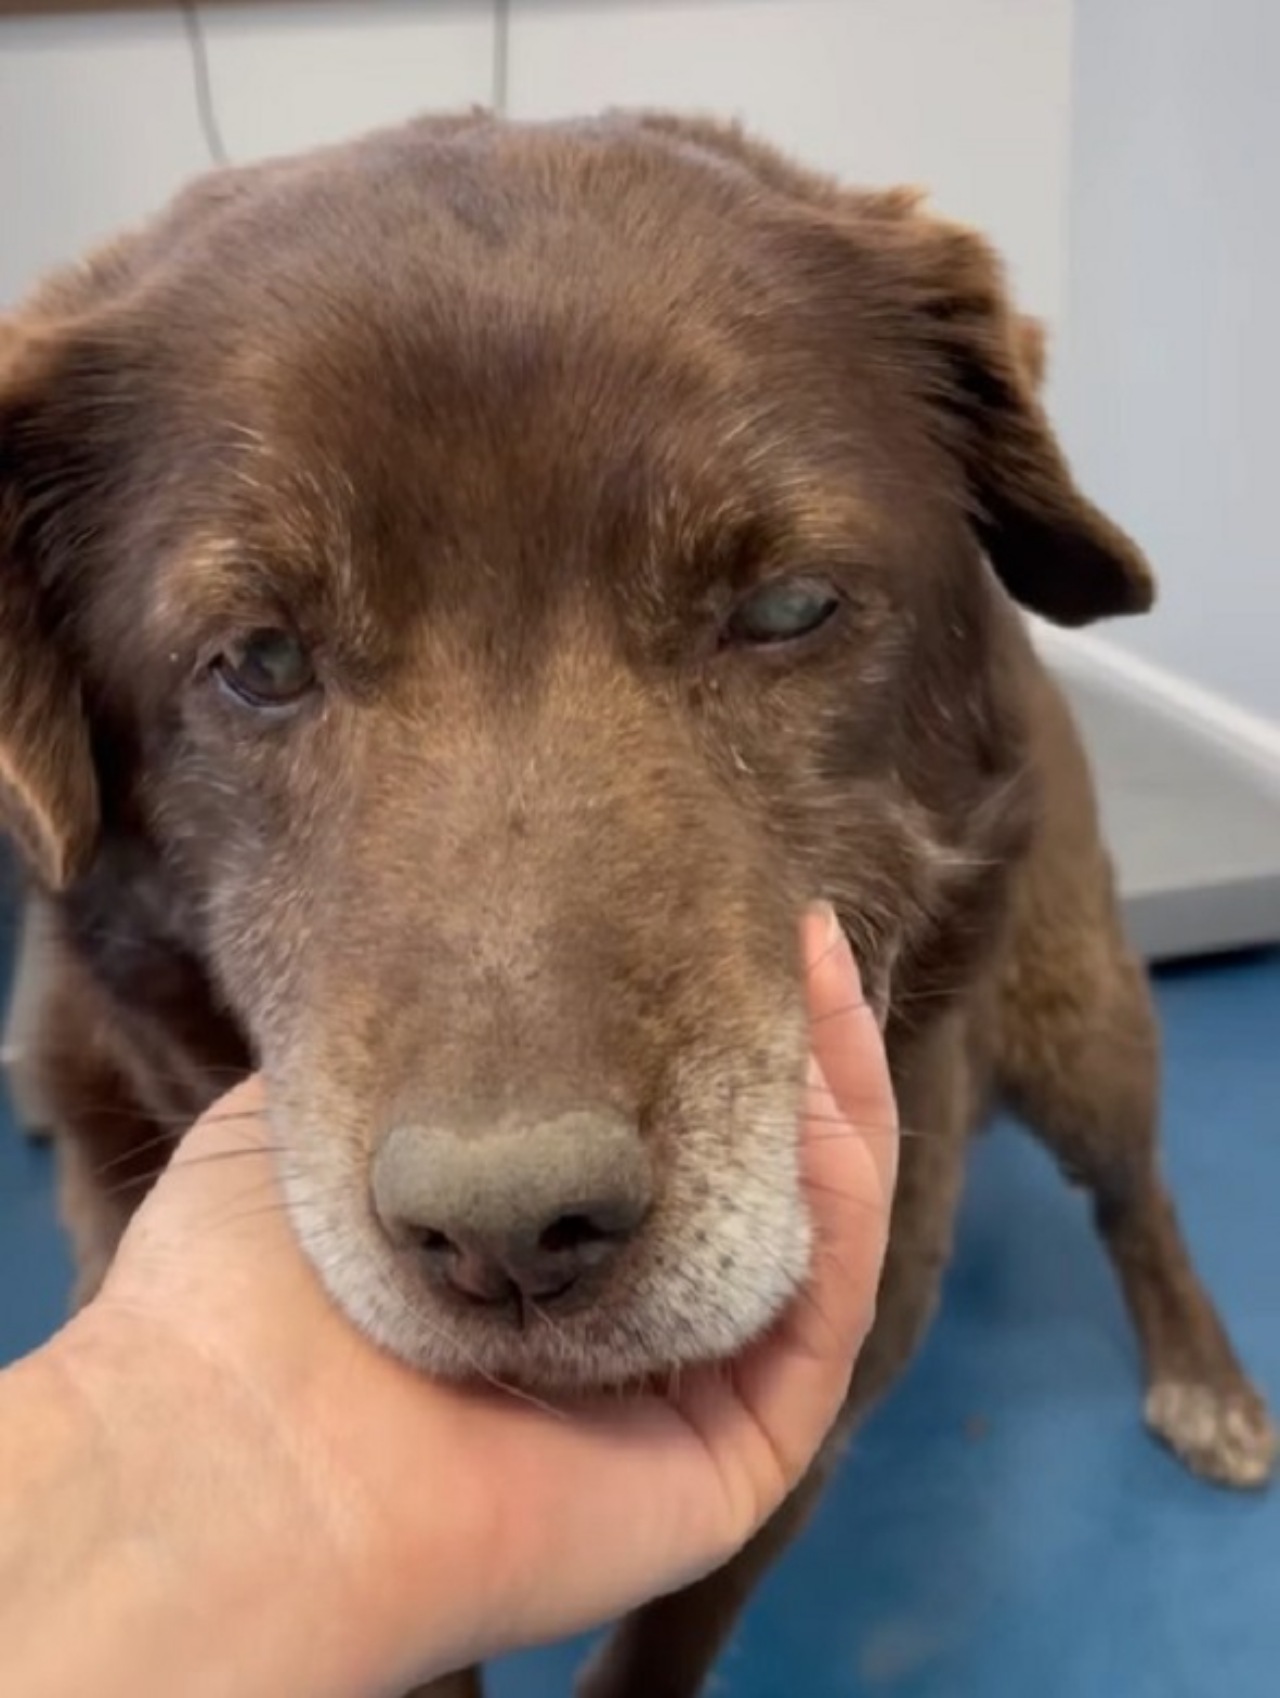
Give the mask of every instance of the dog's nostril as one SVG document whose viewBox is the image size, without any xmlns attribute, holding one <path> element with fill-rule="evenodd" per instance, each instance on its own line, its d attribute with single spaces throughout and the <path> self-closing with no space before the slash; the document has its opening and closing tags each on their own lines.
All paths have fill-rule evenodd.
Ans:
<svg viewBox="0 0 1280 1698">
<path fill-rule="evenodd" d="M 437 1255 L 457 1250 L 457 1246 L 445 1233 L 430 1227 L 418 1228 L 414 1235 L 419 1248 L 425 1252 Z"/>
<path fill-rule="evenodd" d="M 557 1219 L 540 1234 L 538 1241 L 539 1249 L 549 1254 L 570 1252 L 596 1244 L 612 1235 L 595 1223 L 586 1214 L 568 1214 Z"/>
<path fill-rule="evenodd" d="M 620 1246 L 633 1233 L 640 1222 L 641 1210 L 616 1207 L 589 1211 L 583 1210 L 560 1215 L 541 1231 L 537 1240 L 538 1251 L 550 1256 L 571 1256 L 582 1253 L 584 1260 L 590 1259 L 591 1251 Z"/>
<path fill-rule="evenodd" d="M 584 1303 L 598 1290 L 605 1269 L 641 1227 L 654 1200 L 649 1157 L 633 1123 L 601 1111 L 581 1111 L 547 1121 L 465 1135 L 446 1127 L 399 1126 L 390 1132 L 376 1154 L 371 1178 L 375 1209 L 393 1243 L 416 1253 L 421 1271 L 431 1283 L 484 1303 L 508 1305 L 513 1298 L 552 1302 L 575 1290 Z"/>
</svg>

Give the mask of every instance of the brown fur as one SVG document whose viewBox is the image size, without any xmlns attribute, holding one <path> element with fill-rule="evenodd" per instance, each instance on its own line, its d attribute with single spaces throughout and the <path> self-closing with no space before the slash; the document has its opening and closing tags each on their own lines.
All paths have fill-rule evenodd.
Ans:
<svg viewBox="0 0 1280 1698">
<path fill-rule="evenodd" d="M 651 116 L 522 129 L 476 118 L 425 121 L 342 148 L 213 177 L 144 230 L 39 291 L 0 342 L 0 811 L 31 866 L 39 945 L 25 952 L 19 1000 L 24 1093 L 60 1139 L 66 1205 L 88 1294 L 172 1137 L 251 1063 L 266 1071 L 296 1229 L 337 1299 L 382 1342 L 438 1373 L 481 1368 L 555 1392 L 729 1353 L 766 1324 L 802 1277 L 809 1246 L 793 1138 L 804 1043 L 794 938 L 805 901 L 834 900 L 883 1014 L 907 1140 L 877 1324 L 852 1386 L 845 1433 L 902 1369 L 928 1322 L 949 1250 L 968 1134 L 994 1095 L 1016 1105 L 1093 1199 L 1145 1353 L 1152 1425 L 1200 1472 L 1256 1485 L 1271 1466 L 1272 1432 L 1190 1264 L 1156 1170 L 1156 1036 L 1145 980 L 1123 941 L 1085 760 L 1065 705 L 1038 663 L 1012 599 L 1067 624 L 1145 608 L 1153 591 L 1142 557 L 1074 486 L 1038 401 L 1043 338 L 1013 312 L 986 244 L 928 215 L 915 194 L 848 192 L 720 126 Z M 380 1236 L 367 1202 L 369 1159 L 389 1127 L 423 1119 L 454 1126 L 602 1102 L 630 1116 L 652 1149 L 659 1202 L 598 1293 L 548 1326 L 438 1304 L 437 1326 L 424 1335 L 417 1267 Z M 799 1524 L 836 1451 L 833 1444 L 795 1500 L 735 1564 L 628 1621 L 585 1679 L 592 1698 L 690 1698 L 761 1568 Z M 291 627 L 312 647 L 322 686 L 289 713 L 263 717 L 227 700 L 213 663 L 259 626 Z M 833 585 L 842 611 L 816 635 L 772 652 L 725 642 L 726 619 L 753 585 L 798 574 Z"/>
</svg>

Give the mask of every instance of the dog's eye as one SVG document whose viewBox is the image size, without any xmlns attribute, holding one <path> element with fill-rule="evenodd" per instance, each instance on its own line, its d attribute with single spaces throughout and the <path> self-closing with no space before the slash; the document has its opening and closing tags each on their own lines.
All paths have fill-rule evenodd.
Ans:
<svg viewBox="0 0 1280 1698">
<path fill-rule="evenodd" d="M 840 598 L 828 583 L 817 579 L 799 578 L 768 585 L 754 592 L 739 605 L 729 619 L 726 629 L 727 638 L 734 643 L 757 645 L 779 644 L 809 635 L 828 622 L 840 608 Z"/>
<path fill-rule="evenodd" d="M 289 632 L 279 629 L 263 628 L 251 632 L 228 648 L 214 663 L 214 674 L 226 690 L 248 706 L 265 709 L 289 707 L 310 691 L 317 680 L 313 664 L 303 644 Z"/>
</svg>

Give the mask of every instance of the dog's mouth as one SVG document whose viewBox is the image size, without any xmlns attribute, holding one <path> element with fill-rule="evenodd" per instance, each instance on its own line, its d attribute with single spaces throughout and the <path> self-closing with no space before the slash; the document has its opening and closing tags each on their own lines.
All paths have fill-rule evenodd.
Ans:
<svg viewBox="0 0 1280 1698">
<path fill-rule="evenodd" d="M 535 1392 L 579 1392 L 629 1384 L 687 1366 L 727 1359 L 767 1329 L 801 1285 L 809 1268 L 809 1228 L 799 1173 L 798 1070 L 788 1059 L 768 1085 L 738 1095 L 735 1113 L 688 1114 L 678 1134 L 651 1148 L 599 1115 L 568 1114 L 531 1132 L 527 1123 L 471 1141 L 404 1127 L 372 1156 L 334 1139 L 292 1134 L 306 1119 L 280 1128 L 282 1178 L 294 1230 L 330 1294 L 370 1339 L 411 1365 L 448 1380 L 494 1380 Z"/>
<path fill-rule="evenodd" d="M 287 1184 L 291 1214 L 301 1242 L 331 1295 L 368 1337 L 412 1366 L 451 1381 L 490 1380 L 542 1392 L 576 1392 L 622 1386 L 684 1367 L 728 1358 L 765 1330 L 794 1294 L 808 1271 L 808 1226 L 793 1187 L 755 1205 L 722 1213 L 711 1206 L 680 1221 L 659 1214 L 596 1281 L 566 1276 L 532 1288 L 480 1259 L 463 1257 L 450 1285 L 425 1276 L 419 1255 L 392 1246 L 372 1219 L 343 1219 L 339 1210 L 317 1208 L 304 1183 Z"/>
</svg>

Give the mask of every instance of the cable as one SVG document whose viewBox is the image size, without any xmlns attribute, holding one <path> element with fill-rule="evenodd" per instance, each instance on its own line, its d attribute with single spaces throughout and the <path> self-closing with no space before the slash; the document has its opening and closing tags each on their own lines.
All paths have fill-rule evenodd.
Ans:
<svg viewBox="0 0 1280 1698">
<path fill-rule="evenodd" d="M 216 166 L 225 166 L 229 160 L 217 112 L 210 71 L 206 39 L 198 6 L 194 0 L 182 0 L 180 8 L 184 23 L 191 57 L 192 72 L 198 117 L 211 162 Z"/>
</svg>

